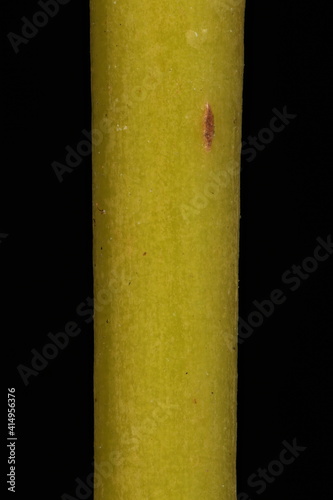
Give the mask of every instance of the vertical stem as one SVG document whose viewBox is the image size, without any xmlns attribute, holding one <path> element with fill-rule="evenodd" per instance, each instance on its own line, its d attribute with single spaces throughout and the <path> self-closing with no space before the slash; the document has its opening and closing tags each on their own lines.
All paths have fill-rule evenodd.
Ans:
<svg viewBox="0 0 333 500">
<path fill-rule="evenodd" d="M 229 500 L 236 497 L 236 475 L 237 310 L 239 207 L 239 177 L 242 98 L 244 0 L 91 0 L 91 57 L 92 65 L 93 145 L 94 290 L 95 302 L 95 500 Z"/>
</svg>

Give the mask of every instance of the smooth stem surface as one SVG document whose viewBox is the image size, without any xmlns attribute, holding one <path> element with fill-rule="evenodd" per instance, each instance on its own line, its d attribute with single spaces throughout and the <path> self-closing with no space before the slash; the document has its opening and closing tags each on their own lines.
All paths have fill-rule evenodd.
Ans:
<svg viewBox="0 0 333 500">
<path fill-rule="evenodd" d="M 92 66 L 93 144 L 94 287 L 95 299 L 95 500 L 228 500 L 236 498 L 236 476 L 237 309 L 239 204 L 239 178 L 243 61 L 243 32 L 244 0 L 199 0 L 91 0 L 91 62 Z"/>
</svg>

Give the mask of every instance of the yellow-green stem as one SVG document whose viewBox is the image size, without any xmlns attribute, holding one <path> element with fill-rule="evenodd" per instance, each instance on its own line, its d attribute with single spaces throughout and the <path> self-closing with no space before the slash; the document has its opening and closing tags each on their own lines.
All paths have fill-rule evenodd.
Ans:
<svg viewBox="0 0 333 500">
<path fill-rule="evenodd" d="M 93 181 L 95 334 L 95 500 L 229 500 L 236 497 L 236 475 L 237 310 L 239 210 L 239 176 L 242 97 L 244 0 L 91 0 L 91 29 Z"/>
</svg>

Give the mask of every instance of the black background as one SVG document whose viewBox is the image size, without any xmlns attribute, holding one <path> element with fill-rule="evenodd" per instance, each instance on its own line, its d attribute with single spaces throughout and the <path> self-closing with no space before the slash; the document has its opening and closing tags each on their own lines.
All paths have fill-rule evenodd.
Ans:
<svg viewBox="0 0 333 500">
<path fill-rule="evenodd" d="M 333 256 L 318 264 L 318 269 L 299 282 L 296 290 L 282 280 L 283 274 L 313 255 L 319 237 L 326 241 L 332 233 L 332 128 L 331 1 L 260 0 L 247 3 L 246 16 L 243 139 L 247 143 L 250 136 L 265 137 L 263 129 L 268 127 L 276 109 L 296 115 L 250 162 L 244 146 L 242 160 L 242 207 L 240 251 L 240 316 L 245 322 L 256 307 L 253 302 L 267 300 L 274 289 L 282 290 L 286 299 L 239 345 L 238 476 L 240 498 L 305 500 L 331 497 L 332 453 L 329 405 L 332 380 L 330 372 L 333 324 L 332 301 L 332 274 Z M 84 482 L 93 469 L 93 398 L 92 394 L 93 324 L 77 314 L 77 306 L 92 296 L 91 159 L 88 155 L 75 170 L 59 182 L 51 166 L 53 160 L 64 163 L 67 145 L 74 147 L 83 139 L 82 130 L 90 130 L 89 5 L 87 0 L 70 0 L 53 19 L 15 53 L 7 37 L 8 32 L 21 33 L 23 15 L 30 20 L 39 8 L 36 1 L 6 1 L 2 33 L 3 50 L 2 64 L 5 87 L 2 93 L 4 109 L 2 143 L 0 248 L 1 268 L 3 336 L 6 344 L 1 354 L 6 363 L 2 400 L 6 403 L 6 387 L 15 387 L 17 402 L 17 498 L 60 499 L 64 492 L 75 497 L 76 477 Z M 30 365 L 31 349 L 42 350 L 48 340 L 47 334 L 61 332 L 68 321 L 76 321 L 82 330 L 38 375 L 31 375 L 26 387 L 17 370 L 18 364 Z M 286 441 L 291 444 L 295 441 L 306 450 L 260 491 L 248 483 L 248 478 L 278 459 Z M 4 462 L 2 480 L 8 467 Z"/>
</svg>

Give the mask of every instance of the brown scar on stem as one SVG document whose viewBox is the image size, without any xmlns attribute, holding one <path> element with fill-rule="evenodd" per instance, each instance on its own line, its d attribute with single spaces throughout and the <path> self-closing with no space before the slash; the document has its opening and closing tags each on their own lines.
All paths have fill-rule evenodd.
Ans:
<svg viewBox="0 0 333 500">
<path fill-rule="evenodd" d="M 102 215 L 106 213 L 106 210 L 102 209 L 99 208 L 98 203 L 96 203 L 96 206 L 99 211 Z"/>
<path fill-rule="evenodd" d="M 211 150 L 215 129 L 214 124 L 214 115 L 212 111 L 211 107 L 209 103 L 206 103 L 205 108 L 203 124 L 204 145 L 206 150 L 209 151 Z"/>
</svg>

